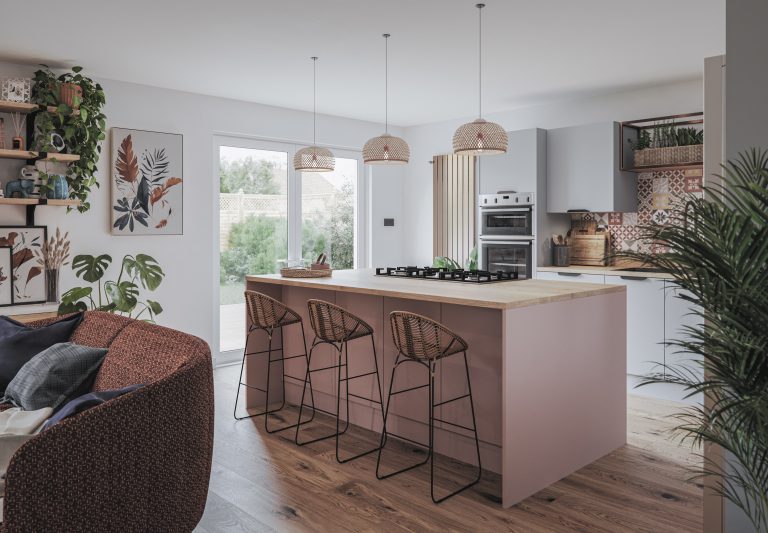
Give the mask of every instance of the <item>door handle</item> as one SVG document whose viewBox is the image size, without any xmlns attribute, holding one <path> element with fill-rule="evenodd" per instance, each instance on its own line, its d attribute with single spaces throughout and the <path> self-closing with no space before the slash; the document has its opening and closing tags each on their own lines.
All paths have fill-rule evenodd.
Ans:
<svg viewBox="0 0 768 533">
<path fill-rule="evenodd" d="M 648 278 L 639 276 L 631 276 L 621 275 L 620 278 L 625 280 L 644 281 L 648 280 Z"/>
</svg>

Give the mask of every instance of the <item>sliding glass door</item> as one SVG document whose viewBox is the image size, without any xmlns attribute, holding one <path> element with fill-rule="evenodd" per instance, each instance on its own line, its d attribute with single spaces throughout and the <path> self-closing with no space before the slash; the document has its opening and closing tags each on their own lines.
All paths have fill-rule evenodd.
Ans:
<svg viewBox="0 0 768 533">
<path fill-rule="evenodd" d="M 244 345 L 245 313 L 243 294 L 245 274 L 278 274 L 280 267 L 311 263 L 324 253 L 334 269 L 347 269 L 363 265 L 365 255 L 364 242 L 364 196 L 365 182 L 362 178 L 362 164 L 359 153 L 333 150 L 337 155 L 335 171 L 325 173 L 302 173 L 292 170 L 292 158 L 299 145 L 226 137 L 217 138 L 217 171 L 219 186 L 218 276 L 219 300 L 219 352 L 242 350 Z"/>
</svg>

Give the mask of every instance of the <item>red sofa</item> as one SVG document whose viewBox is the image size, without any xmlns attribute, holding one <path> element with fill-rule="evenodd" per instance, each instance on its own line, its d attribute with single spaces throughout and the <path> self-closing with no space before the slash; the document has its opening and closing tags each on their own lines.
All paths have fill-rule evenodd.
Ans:
<svg viewBox="0 0 768 533">
<path fill-rule="evenodd" d="M 56 531 L 185 532 L 194 530 L 204 511 L 211 468 L 214 428 L 213 376 L 210 349 L 201 339 L 178 331 L 102 312 L 88 312 L 70 340 L 78 344 L 108 348 L 108 354 L 95 380 L 93 390 L 110 390 L 140 383 L 146 386 L 65 420 L 27 442 L 13 456 L 7 470 L 2 533 Z M 53 320 L 46 320 L 30 324 L 37 328 Z"/>
</svg>

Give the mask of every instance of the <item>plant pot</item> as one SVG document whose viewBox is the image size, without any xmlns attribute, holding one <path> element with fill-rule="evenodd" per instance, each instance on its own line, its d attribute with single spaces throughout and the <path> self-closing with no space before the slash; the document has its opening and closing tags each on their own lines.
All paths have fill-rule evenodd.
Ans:
<svg viewBox="0 0 768 533">
<path fill-rule="evenodd" d="M 698 145 L 680 146 L 660 148 L 650 148 L 634 151 L 634 166 L 638 168 L 656 166 L 667 166 L 703 163 L 703 144 Z"/>
<path fill-rule="evenodd" d="M 59 269 L 46 269 L 45 273 L 46 291 L 46 303 L 60 303 L 59 290 Z"/>
<path fill-rule="evenodd" d="M 69 198 L 69 186 L 66 177 L 62 175 L 51 175 L 48 179 L 48 190 L 45 195 L 49 199 L 56 199 L 61 200 Z"/>
<path fill-rule="evenodd" d="M 60 87 L 60 102 L 74 108 L 79 106 L 80 101 L 82 97 L 82 88 L 76 84 L 70 83 L 63 83 Z M 77 102 L 75 102 L 75 97 L 77 97 Z"/>
</svg>

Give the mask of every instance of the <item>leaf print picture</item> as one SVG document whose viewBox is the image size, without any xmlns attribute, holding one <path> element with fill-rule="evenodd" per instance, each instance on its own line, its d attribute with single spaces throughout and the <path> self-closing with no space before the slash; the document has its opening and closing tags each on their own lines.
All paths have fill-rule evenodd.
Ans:
<svg viewBox="0 0 768 533">
<path fill-rule="evenodd" d="M 170 235 L 183 233 L 183 139 L 182 135 L 128 129 L 112 128 L 112 235 Z"/>
<path fill-rule="evenodd" d="M 7 306 L 13 304 L 12 269 L 12 248 L 9 246 L 2 246 L 0 249 L 0 306 Z"/>
<path fill-rule="evenodd" d="M 8 277 L 11 283 L 12 304 L 44 303 L 46 299 L 45 273 L 35 259 L 35 250 L 39 251 L 47 239 L 47 228 L 43 226 L 0 226 L 0 250 L 7 246 L 10 250 L 10 264 L 7 270 L 5 261 L 1 259 L 5 256 L 0 256 L 1 278 Z M 4 294 L 4 285 L 8 280 L 0 282 L 0 294 Z M 4 300 L 0 299 L 0 305 L 4 305 Z"/>
</svg>

